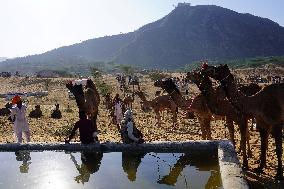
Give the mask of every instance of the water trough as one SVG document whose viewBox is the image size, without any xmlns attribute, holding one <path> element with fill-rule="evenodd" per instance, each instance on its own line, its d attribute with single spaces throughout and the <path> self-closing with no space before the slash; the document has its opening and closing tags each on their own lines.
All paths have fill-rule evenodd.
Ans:
<svg viewBox="0 0 284 189">
<path fill-rule="evenodd" d="M 79 143 L 63 144 L 65 143 L 38 143 L 20 144 L 16 143 L 0 144 L 0 151 L 9 151 L 7 152 L 23 150 L 36 151 L 68 151 L 72 152 L 77 151 L 91 151 L 114 152 L 134 151 L 153 152 L 190 152 L 191 154 L 200 155 L 205 154 L 209 155 L 218 156 L 218 160 L 221 176 L 223 188 L 226 189 L 232 188 L 239 189 L 245 189 L 249 188 L 247 183 L 245 179 L 238 159 L 232 143 L 226 140 L 218 140 L 214 141 L 203 141 L 165 142 L 154 142 L 142 144 L 125 144 L 112 142 L 100 143 L 88 145 L 83 145 Z"/>
</svg>

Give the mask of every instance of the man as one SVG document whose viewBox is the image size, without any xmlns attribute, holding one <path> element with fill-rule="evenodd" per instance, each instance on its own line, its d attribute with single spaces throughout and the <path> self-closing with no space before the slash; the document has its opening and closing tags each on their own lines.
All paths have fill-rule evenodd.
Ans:
<svg viewBox="0 0 284 189">
<path fill-rule="evenodd" d="M 79 128 L 80 136 L 80 140 L 82 144 L 88 144 L 93 143 L 96 141 L 97 137 L 97 133 L 95 132 L 95 128 L 92 121 L 88 119 L 87 118 L 86 114 L 84 111 L 80 111 L 79 114 L 79 116 L 80 120 L 76 122 L 72 131 L 68 139 L 65 140 L 65 143 L 69 143 L 74 136 L 77 129 Z"/>
<path fill-rule="evenodd" d="M 114 107 L 114 114 L 115 118 L 118 131 L 120 131 L 120 124 L 123 118 L 122 105 L 122 101 L 120 97 L 119 98 L 119 94 L 116 94 L 116 95 L 113 101 Z"/>
<path fill-rule="evenodd" d="M 11 111 L 11 115 L 10 116 L 11 120 L 14 124 L 13 129 L 18 143 L 22 143 L 22 133 L 24 133 L 25 134 L 26 142 L 30 142 L 30 131 L 28 123 L 26 117 L 26 105 L 23 104 L 20 96 L 16 95 L 12 100 L 12 104 L 13 104 Z"/>
<path fill-rule="evenodd" d="M 126 144 L 133 143 L 144 143 L 143 134 L 136 128 L 134 124 L 133 115 L 131 110 L 127 110 L 124 114 L 124 118 L 122 122 L 121 135 L 123 144 L 124 143 L 128 143 Z"/>
</svg>

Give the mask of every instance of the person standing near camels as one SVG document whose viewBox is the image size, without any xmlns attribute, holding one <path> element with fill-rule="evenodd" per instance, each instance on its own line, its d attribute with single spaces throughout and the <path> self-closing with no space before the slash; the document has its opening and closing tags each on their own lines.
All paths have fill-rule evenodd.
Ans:
<svg viewBox="0 0 284 189">
<path fill-rule="evenodd" d="M 22 134 L 24 133 L 26 140 L 26 142 L 30 142 L 30 131 L 28 123 L 26 116 L 26 109 L 27 109 L 26 105 L 22 103 L 22 100 L 20 96 L 16 95 L 12 100 L 12 105 L 13 103 L 12 109 L 10 109 L 11 113 L 10 118 L 14 125 L 13 126 L 14 133 L 16 137 L 18 143 L 22 143 Z"/>
<path fill-rule="evenodd" d="M 116 94 L 116 95 L 113 102 L 114 106 L 114 114 L 115 118 L 118 131 L 120 131 L 120 124 L 122 120 L 123 116 L 122 107 L 122 101 L 120 97 L 119 98 L 119 94 Z"/>
</svg>

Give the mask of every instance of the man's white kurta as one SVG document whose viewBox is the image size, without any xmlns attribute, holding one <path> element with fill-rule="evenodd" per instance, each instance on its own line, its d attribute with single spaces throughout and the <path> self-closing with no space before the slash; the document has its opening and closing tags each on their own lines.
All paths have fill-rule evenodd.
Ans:
<svg viewBox="0 0 284 189">
<path fill-rule="evenodd" d="M 116 118 L 116 120 L 117 124 L 121 122 L 123 117 L 122 106 L 121 102 L 119 101 L 120 102 L 116 102 L 115 105 L 115 113 L 114 111 Z"/>
<path fill-rule="evenodd" d="M 26 111 L 27 107 L 23 104 L 20 110 L 16 105 L 12 107 L 11 112 L 11 118 L 14 118 L 15 115 L 15 119 L 13 128 L 15 133 L 17 133 L 29 131 L 29 128 L 28 123 L 26 117 Z"/>
</svg>

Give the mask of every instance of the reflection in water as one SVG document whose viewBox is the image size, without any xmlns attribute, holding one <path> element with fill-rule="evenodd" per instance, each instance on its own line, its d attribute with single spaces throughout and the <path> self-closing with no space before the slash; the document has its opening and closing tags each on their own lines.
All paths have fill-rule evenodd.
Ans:
<svg viewBox="0 0 284 189">
<path fill-rule="evenodd" d="M 103 154 L 102 152 L 81 152 L 81 159 L 82 163 L 80 166 L 77 162 L 75 158 L 71 153 L 70 155 L 72 160 L 75 166 L 79 173 L 79 175 L 73 178 L 78 183 L 82 182 L 80 183 L 84 184 L 84 183 L 89 181 L 90 175 L 98 171 L 100 167 Z"/>
<path fill-rule="evenodd" d="M 21 164 L 19 168 L 21 173 L 28 173 L 29 169 L 29 166 L 31 163 L 30 159 L 31 161 L 30 152 L 28 151 L 23 150 L 19 151 L 16 151 L 15 153 L 17 162 L 18 161 L 23 161 L 22 166 Z"/>
<path fill-rule="evenodd" d="M 176 184 L 178 178 L 185 167 L 189 165 L 197 167 L 200 171 L 207 171 L 211 169 L 211 174 L 205 186 L 205 189 L 210 189 L 219 188 L 221 185 L 220 179 L 220 175 L 218 171 L 212 170 L 216 164 L 214 159 L 209 159 L 205 161 L 200 161 L 200 159 L 195 157 L 194 159 L 190 154 L 183 154 L 183 155 L 179 157 L 179 158 L 172 169 L 171 169 L 170 173 L 162 178 L 163 179 L 158 180 L 158 183 L 161 184 L 172 185 L 172 186 Z"/>
<path fill-rule="evenodd" d="M 139 166 L 141 162 L 141 159 L 147 154 L 144 152 L 122 152 L 122 166 L 125 173 L 127 173 L 128 180 L 132 182 L 136 180 L 136 173 Z"/>
<path fill-rule="evenodd" d="M 21 188 L 25 189 L 32 188 L 83 188 L 90 189 L 95 187 L 98 188 L 177 188 L 200 188 L 211 189 L 222 188 L 221 183 L 220 174 L 218 170 L 218 162 L 216 158 L 208 157 L 179 153 L 156 153 L 130 152 L 114 152 L 103 154 L 100 152 L 79 152 L 69 153 L 48 151 L 40 152 L 19 151 L 15 152 L 6 152 L 0 153 L 0 162 L 1 160 L 0 172 L 4 173 L 0 178 L 0 188 Z M 20 168 L 20 173 L 29 173 L 27 174 L 17 174 Z M 31 167 L 31 155 L 33 162 Z"/>
</svg>

